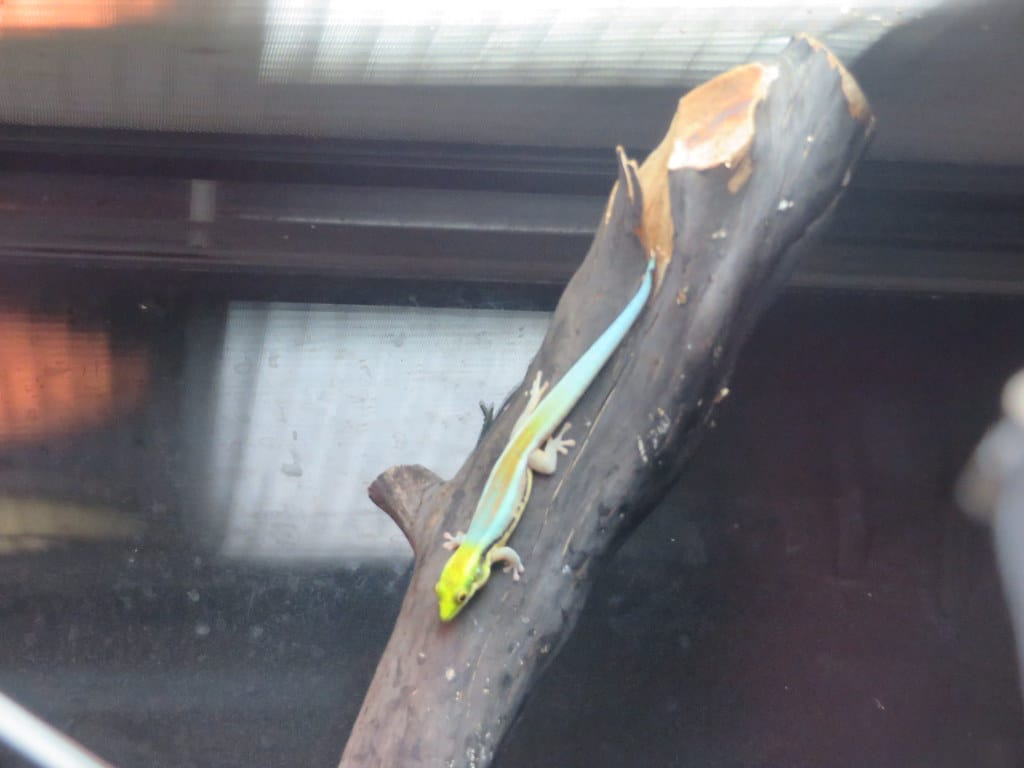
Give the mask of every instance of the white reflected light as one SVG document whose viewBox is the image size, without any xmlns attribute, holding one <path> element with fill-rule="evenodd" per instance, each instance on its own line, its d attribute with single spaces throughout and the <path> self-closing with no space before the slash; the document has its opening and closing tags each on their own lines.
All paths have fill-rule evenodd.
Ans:
<svg viewBox="0 0 1024 768">
<path fill-rule="evenodd" d="M 260 75 L 266 80 L 332 83 L 445 83 L 577 85 L 689 85 L 750 59 L 777 53 L 794 33 L 807 33 L 820 39 L 848 63 L 893 26 L 920 17 L 923 12 L 940 4 L 939 0 L 910 0 L 898 3 L 845 3 L 834 0 L 715 2 L 595 2 L 583 0 L 556 3 L 527 0 L 521 2 L 381 0 L 373 3 L 338 0 L 271 0 Z"/>
<path fill-rule="evenodd" d="M 401 563 L 411 552 L 394 523 L 368 500 L 367 487 L 377 474 L 394 464 L 422 464 L 447 479 L 455 474 L 475 444 L 481 429 L 480 400 L 499 406 L 521 378 L 547 329 L 548 313 L 423 308 L 238 304 L 230 307 L 221 345 L 194 344 L 188 357 L 193 373 L 215 365 L 216 372 L 208 406 L 209 420 L 203 429 L 204 465 L 198 479 L 197 511 L 206 529 L 217 532 L 219 550 L 228 557 L 255 561 L 356 563 L 385 558 Z"/>
</svg>

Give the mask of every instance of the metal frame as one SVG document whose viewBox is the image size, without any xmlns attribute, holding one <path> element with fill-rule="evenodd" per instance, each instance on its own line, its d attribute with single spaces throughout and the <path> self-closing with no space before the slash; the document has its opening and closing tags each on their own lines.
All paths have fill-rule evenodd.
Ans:
<svg viewBox="0 0 1024 768">
<path fill-rule="evenodd" d="M 457 285 L 508 289 L 545 288 L 552 299 L 584 256 L 615 175 L 612 151 L 520 147 L 337 141 L 271 137 L 245 137 L 6 128 L 0 134 L 0 265 L 103 266 L 131 272 L 273 275 L 286 283 L 304 280 L 404 282 L 417 286 Z M 793 287 L 943 293 L 1024 294 L 1024 179 L 1011 169 L 868 161 L 856 177 L 819 246 L 809 253 L 792 281 Z"/>
</svg>

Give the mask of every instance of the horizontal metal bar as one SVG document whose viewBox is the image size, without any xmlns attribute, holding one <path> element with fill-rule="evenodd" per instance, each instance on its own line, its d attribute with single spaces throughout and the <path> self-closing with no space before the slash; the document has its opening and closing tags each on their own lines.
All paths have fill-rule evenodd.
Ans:
<svg viewBox="0 0 1024 768">
<path fill-rule="evenodd" d="M 527 192 L 605 194 L 617 174 L 613 147 L 547 146 L 339 139 L 303 136 L 242 135 L 8 126 L 0 126 L 0 167 L 10 171 L 184 179 L 199 178 L 257 182 L 416 187 L 439 189 L 485 189 Z M 663 96 L 639 100 L 634 106 L 650 110 L 663 100 L 670 110 L 676 98 Z M 635 100 L 617 91 L 612 94 L 624 111 Z M 543 89 L 544 99 L 557 99 L 553 89 Z"/>
<path fill-rule="evenodd" d="M 517 172 L 535 181 L 522 187 L 505 185 L 499 175 L 489 189 L 467 182 L 464 171 L 478 182 L 490 168 L 513 165 L 518 150 L 444 147 L 434 154 L 420 144 L 387 157 L 376 146 L 351 149 L 374 168 L 391 163 L 396 185 L 322 184 L 213 179 L 201 186 L 207 196 L 200 220 L 195 217 L 195 184 L 175 176 L 120 176 L 0 172 L 0 264 L 102 266 L 118 269 L 154 269 L 233 273 L 306 275 L 336 280 L 418 281 L 424 283 L 561 286 L 585 256 L 612 182 L 595 156 L 536 152 Z M 1024 293 L 1024 180 L 1007 169 L 968 169 L 949 166 L 867 163 L 838 208 L 821 244 L 807 255 L 790 285 L 800 288 L 1008 294 Z M 457 168 L 444 188 L 422 187 L 418 168 Z M 544 188 L 542 168 L 549 160 L 567 173 L 553 191 L 522 191 Z M 592 180 L 602 179 L 600 195 L 592 191 Z M 583 169 L 577 179 L 566 168 Z"/>
</svg>

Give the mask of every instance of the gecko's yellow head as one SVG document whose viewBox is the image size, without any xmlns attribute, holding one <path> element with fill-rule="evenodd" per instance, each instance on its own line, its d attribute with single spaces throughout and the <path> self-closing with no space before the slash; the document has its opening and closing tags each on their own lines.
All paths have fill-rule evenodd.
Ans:
<svg viewBox="0 0 1024 768">
<path fill-rule="evenodd" d="M 476 591 L 485 584 L 490 574 L 490 569 L 485 566 L 482 549 L 463 544 L 458 547 L 448 560 L 443 569 L 435 588 L 439 603 L 439 615 L 442 621 L 450 621 L 459 613 Z"/>
</svg>

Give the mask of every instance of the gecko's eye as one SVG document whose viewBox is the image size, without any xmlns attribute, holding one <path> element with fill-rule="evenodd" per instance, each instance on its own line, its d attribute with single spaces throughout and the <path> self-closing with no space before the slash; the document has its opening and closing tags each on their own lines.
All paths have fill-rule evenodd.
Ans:
<svg viewBox="0 0 1024 768">
<path fill-rule="evenodd" d="M 455 597 L 457 604 L 463 604 L 466 600 L 468 595 L 464 592 L 458 592 Z"/>
</svg>

